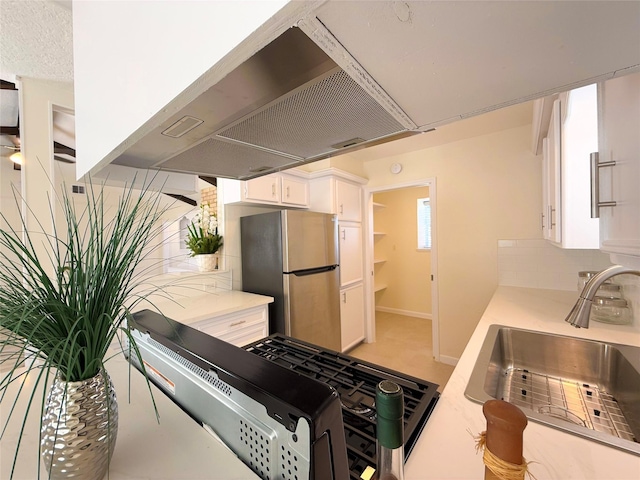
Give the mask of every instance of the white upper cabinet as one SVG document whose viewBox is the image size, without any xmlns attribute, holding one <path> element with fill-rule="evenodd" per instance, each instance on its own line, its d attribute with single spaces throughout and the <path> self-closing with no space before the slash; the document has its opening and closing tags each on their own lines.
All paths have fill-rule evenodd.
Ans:
<svg viewBox="0 0 640 480">
<path fill-rule="evenodd" d="M 309 182 L 306 177 L 306 173 L 291 173 L 276 173 L 245 181 L 229 179 L 219 179 L 218 184 L 222 191 L 222 203 L 229 204 L 243 203 L 248 204 L 264 204 L 291 207 L 307 208 L 309 204 Z"/>
<path fill-rule="evenodd" d="M 354 184 L 340 180 L 336 180 L 336 212 L 340 221 L 349 221 L 360 222 L 362 218 L 361 207 L 362 189 L 360 185 Z"/>
<path fill-rule="evenodd" d="M 297 206 L 307 207 L 309 203 L 309 185 L 308 180 L 302 178 L 298 178 L 282 174 L 281 177 L 281 200 L 282 204 Z"/>
<path fill-rule="evenodd" d="M 543 237 L 563 248 L 588 249 L 599 249 L 599 223 L 590 215 L 590 154 L 598 148 L 597 93 L 596 85 L 589 85 L 560 95 L 553 101 L 547 136 L 543 144 L 543 204 L 542 221 Z"/>
<path fill-rule="evenodd" d="M 601 240 L 601 249 L 611 254 L 613 263 L 627 264 L 634 268 L 640 268 L 640 72 L 607 81 L 599 85 L 600 129 L 599 164 L 615 162 L 615 165 L 598 168 L 600 177 L 595 194 L 599 193 L 599 202 L 615 202 L 615 206 L 604 206 L 599 209 Z"/>
<path fill-rule="evenodd" d="M 362 186 L 367 180 L 357 176 L 334 168 L 330 168 L 325 170 L 311 173 L 310 186 L 310 206 L 312 210 L 336 214 L 340 222 L 362 222 Z"/>
<path fill-rule="evenodd" d="M 280 202 L 280 180 L 278 176 L 274 175 L 269 175 L 243 182 L 244 190 L 244 200 L 249 201 L 255 201 L 261 203 L 272 203 L 276 204 Z"/>
</svg>

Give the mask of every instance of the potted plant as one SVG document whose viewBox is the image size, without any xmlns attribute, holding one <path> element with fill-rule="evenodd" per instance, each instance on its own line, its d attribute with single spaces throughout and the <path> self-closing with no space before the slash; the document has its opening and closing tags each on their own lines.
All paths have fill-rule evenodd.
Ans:
<svg viewBox="0 0 640 480">
<path fill-rule="evenodd" d="M 216 213 L 211 213 L 209 204 L 205 202 L 201 204 L 198 212 L 189 226 L 187 235 L 186 244 L 191 253 L 191 257 L 196 257 L 200 271 L 211 271 L 218 268 L 219 259 L 217 253 L 223 245 L 223 237 L 218 234 L 218 223 Z"/>
<path fill-rule="evenodd" d="M 4 372 L 0 377 L 0 395 L 8 413 L 1 432 L 17 409 L 18 397 L 27 403 L 22 428 L 31 409 L 38 408 L 41 415 L 41 454 L 50 478 L 102 479 L 107 471 L 116 440 L 118 418 L 116 396 L 105 366 L 110 345 L 129 335 L 131 352 L 139 353 L 126 327 L 126 321 L 135 305 L 146 297 L 133 291 L 142 284 L 145 272 L 137 268 L 150 251 L 150 241 L 162 233 L 161 216 L 167 209 L 160 204 L 160 195 L 126 188 L 119 197 L 116 211 L 106 208 L 103 189 L 97 190 L 89 183 L 87 190 L 87 205 L 77 211 L 68 195 L 64 193 L 59 202 L 64 214 L 65 226 L 54 226 L 53 235 L 28 230 L 0 229 L 0 331 L 0 363 Z M 20 388 L 12 406 L 5 398 L 6 389 L 15 382 Z M 18 441 L 12 472 L 15 467 L 20 446 Z M 46 385 L 52 376 L 53 382 L 46 396 Z"/>
</svg>

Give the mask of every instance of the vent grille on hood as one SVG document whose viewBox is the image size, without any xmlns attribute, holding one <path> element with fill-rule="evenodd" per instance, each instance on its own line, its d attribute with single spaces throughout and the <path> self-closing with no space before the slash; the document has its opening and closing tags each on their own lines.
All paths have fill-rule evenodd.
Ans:
<svg viewBox="0 0 640 480">
<path fill-rule="evenodd" d="M 220 136 L 295 156 L 304 160 L 336 150 L 331 146 L 353 138 L 359 138 L 367 141 L 393 134 L 404 130 L 403 126 L 398 122 L 359 85 L 342 70 L 338 69 L 334 73 L 279 100 L 270 106 L 229 128 L 221 132 Z"/>
<path fill-rule="evenodd" d="M 208 139 L 163 163 L 161 168 L 169 170 L 182 170 L 186 164 L 195 172 L 204 172 L 215 171 L 217 176 L 243 179 L 252 177 L 264 172 L 270 172 L 290 166 L 292 167 L 301 163 L 294 159 L 291 159 L 262 150 L 251 148 L 241 144 L 236 144 L 226 140 L 213 137 Z"/>
</svg>

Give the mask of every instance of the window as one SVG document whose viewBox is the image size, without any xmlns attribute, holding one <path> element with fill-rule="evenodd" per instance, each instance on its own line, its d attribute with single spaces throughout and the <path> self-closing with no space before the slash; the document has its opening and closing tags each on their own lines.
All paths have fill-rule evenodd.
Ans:
<svg viewBox="0 0 640 480">
<path fill-rule="evenodd" d="M 418 249 L 431 249 L 431 209 L 430 198 L 419 198 L 417 201 L 417 215 Z"/>
</svg>

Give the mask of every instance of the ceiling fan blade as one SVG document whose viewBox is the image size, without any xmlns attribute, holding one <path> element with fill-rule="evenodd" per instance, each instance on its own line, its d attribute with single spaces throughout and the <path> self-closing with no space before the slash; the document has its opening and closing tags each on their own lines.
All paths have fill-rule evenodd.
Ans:
<svg viewBox="0 0 640 480">
<path fill-rule="evenodd" d="M 70 147 L 64 145 L 58 142 L 54 142 L 54 153 L 63 154 L 70 155 L 68 156 L 75 157 L 76 155 L 76 150 Z"/>
<path fill-rule="evenodd" d="M 196 206 L 197 205 L 196 201 L 188 197 L 182 195 L 163 192 L 164 194 L 182 202 L 186 203 L 192 206 Z"/>
<path fill-rule="evenodd" d="M 75 160 L 63 157 L 56 155 L 54 155 L 54 160 L 69 164 L 74 164 L 76 163 Z"/>
</svg>

